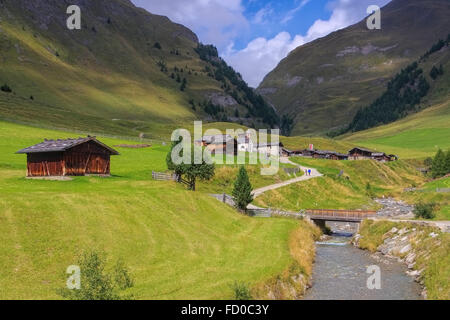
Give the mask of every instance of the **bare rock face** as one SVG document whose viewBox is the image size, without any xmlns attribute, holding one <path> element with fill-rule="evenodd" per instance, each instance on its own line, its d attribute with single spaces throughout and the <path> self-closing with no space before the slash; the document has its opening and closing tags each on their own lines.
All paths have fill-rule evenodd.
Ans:
<svg viewBox="0 0 450 320">
<path fill-rule="evenodd" d="M 215 92 L 211 93 L 208 93 L 205 95 L 208 101 L 209 99 L 213 104 L 218 105 L 224 107 L 234 106 L 238 104 L 234 98 L 229 95 L 224 94 L 219 92 Z"/>
</svg>

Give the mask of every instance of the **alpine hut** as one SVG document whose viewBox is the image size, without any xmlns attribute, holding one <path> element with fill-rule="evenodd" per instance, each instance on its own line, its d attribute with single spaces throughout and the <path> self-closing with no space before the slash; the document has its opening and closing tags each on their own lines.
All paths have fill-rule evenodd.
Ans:
<svg viewBox="0 0 450 320">
<path fill-rule="evenodd" d="M 99 175 L 106 176 L 110 175 L 110 155 L 120 155 L 117 151 L 109 147 L 98 140 L 94 137 L 89 136 L 85 138 L 59 140 L 46 140 L 43 142 L 16 152 L 27 155 L 27 177 L 47 177 L 70 176 Z"/>
</svg>

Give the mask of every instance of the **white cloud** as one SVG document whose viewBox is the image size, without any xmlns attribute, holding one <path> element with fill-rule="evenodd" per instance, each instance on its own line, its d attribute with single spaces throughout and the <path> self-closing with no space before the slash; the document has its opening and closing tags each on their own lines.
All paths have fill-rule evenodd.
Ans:
<svg viewBox="0 0 450 320">
<path fill-rule="evenodd" d="M 225 48 L 234 39 L 239 35 L 247 31 L 249 27 L 249 23 L 243 14 L 245 8 L 241 5 L 241 0 L 188 0 L 132 0 L 135 5 L 146 9 L 152 13 L 168 16 L 173 21 L 184 25 L 195 31 L 203 43 L 213 43 L 220 48 Z"/>
<path fill-rule="evenodd" d="M 227 52 L 222 56 L 226 61 L 242 74 L 243 78 L 253 87 L 257 87 L 267 73 L 274 69 L 281 60 L 287 56 L 289 52 L 301 45 L 327 35 L 332 32 L 344 28 L 357 22 L 366 16 L 366 10 L 369 5 L 375 4 L 381 7 L 391 1 L 389 0 L 338 0 L 330 2 L 328 6 L 332 13 L 328 20 L 316 20 L 308 30 L 305 35 L 297 35 L 293 37 L 287 32 L 281 32 L 272 39 L 260 38 L 255 39 L 248 44 L 247 47 L 239 51 L 234 50 L 232 45 L 228 47 Z M 304 5 L 308 2 L 306 0 L 299 5 Z M 288 14 L 285 19 L 290 16 Z"/>
<path fill-rule="evenodd" d="M 272 8 L 268 5 L 259 10 L 255 15 L 252 20 L 252 23 L 257 24 L 262 24 L 266 22 L 266 18 L 272 14 L 274 12 Z"/>
<path fill-rule="evenodd" d="M 248 44 L 246 48 L 240 51 L 233 51 L 232 47 L 230 46 L 227 53 L 223 56 L 227 62 L 240 72 L 249 85 L 255 87 L 260 83 L 264 76 L 268 73 L 291 51 L 304 43 L 304 39 L 300 36 L 293 37 L 287 32 L 281 32 L 272 39 L 259 38 L 255 39 Z"/>
<path fill-rule="evenodd" d="M 293 19 L 296 13 L 304 7 L 304 6 L 310 2 L 310 0 L 302 0 L 300 4 L 292 10 L 288 11 L 284 18 L 281 21 L 281 23 L 284 24 L 288 22 Z"/>
</svg>

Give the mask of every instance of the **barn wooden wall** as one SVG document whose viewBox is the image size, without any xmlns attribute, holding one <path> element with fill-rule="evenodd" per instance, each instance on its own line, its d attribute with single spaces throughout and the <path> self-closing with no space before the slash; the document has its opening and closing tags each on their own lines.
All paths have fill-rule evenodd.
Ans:
<svg viewBox="0 0 450 320">
<path fill-rule="evenodd" d="M 91 141 L 77 146 L 65 152 L 43 153 L 27 154 L 28 177 L 51 176 L 61 176 L 65 175 L 72 176 L 82 176 L 86 174 L 91 174 L 110 175 L 110 154 L 109 150 L 103 148 L 97 144 Z"/>
<path fill-rule="evenodd" d="M 63 153 L 41 153 L 37 154 L 27 154 L 27 168 L 29 177 L 48 176 L 60 176 L 64 174 Z"/>
<path fill-rule="evenodd" d="M 91 141 L 88 142 L 75 147 L 65 152 L 64 157 L 66 172 L 67 175 L 71 175 L 100 174 L 110 174 L 110 152 L 97 144 Z"/>
</svg>

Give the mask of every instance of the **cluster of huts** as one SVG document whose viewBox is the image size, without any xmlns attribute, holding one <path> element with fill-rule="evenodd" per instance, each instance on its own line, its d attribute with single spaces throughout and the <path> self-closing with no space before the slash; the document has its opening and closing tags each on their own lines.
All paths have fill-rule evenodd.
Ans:
<svg viewBox="0 0 450 320">
<path fill-rule="evenodd" d="M 322 150 L 308 149 L 295 151 L 291 151 L 289 156 L 297 156 L 313 158 L 319 159 L 342 160 L 375 160 L 381 162 L 386 162 L 395 161 L 399 158 L 395 155 L 389 155 L 385 153 L 371 150 L 363 148 L 356 147 L 349 151 L 348 154 L 344 154 L 334 151 Z"/>
<path fill-rule="evenodd" d="M 289 150 L 285 149 L 282 143 L 280 142 L 255 143 L 251 137 L 250 131 L 246 133 L 239 135 L 235 138 L 230 135 L 204 135 L 201 140 L 194 141 L 196 145 L 205 147 L 210 150 L 212 155 L 219 154 L 229 154 L 236 155 L 240 152 L 258 153 L 275 156 L 279 155 L 284 156 L 289 156 Z"/>
<path fill-rule="evenodd" d="M 239 152 L 255 152 L 268 155 L 290 156 L 296 156 L 320 159 L 341 160 L 365 160 L 370 159 L 382 162 L 396 161 L 399 158 L 395 155 L 389 155 L 382 152 L 369 150 L 364 148 L 354 148 L 345 154 L 334 151 L 324 150 L 315 150 L 312 145 L 309 149 L 289 151 L 281 142 L 271 143 L 254 143 L 249 132 L 244 134 L 238 135 L 236 139 L 230 135 L 211 135 L 203 136 L 201 140 L 196 141 L 196 144 L 208 148 L 212 154 L 231 154 L 235 155 Z"/>
</svg>

